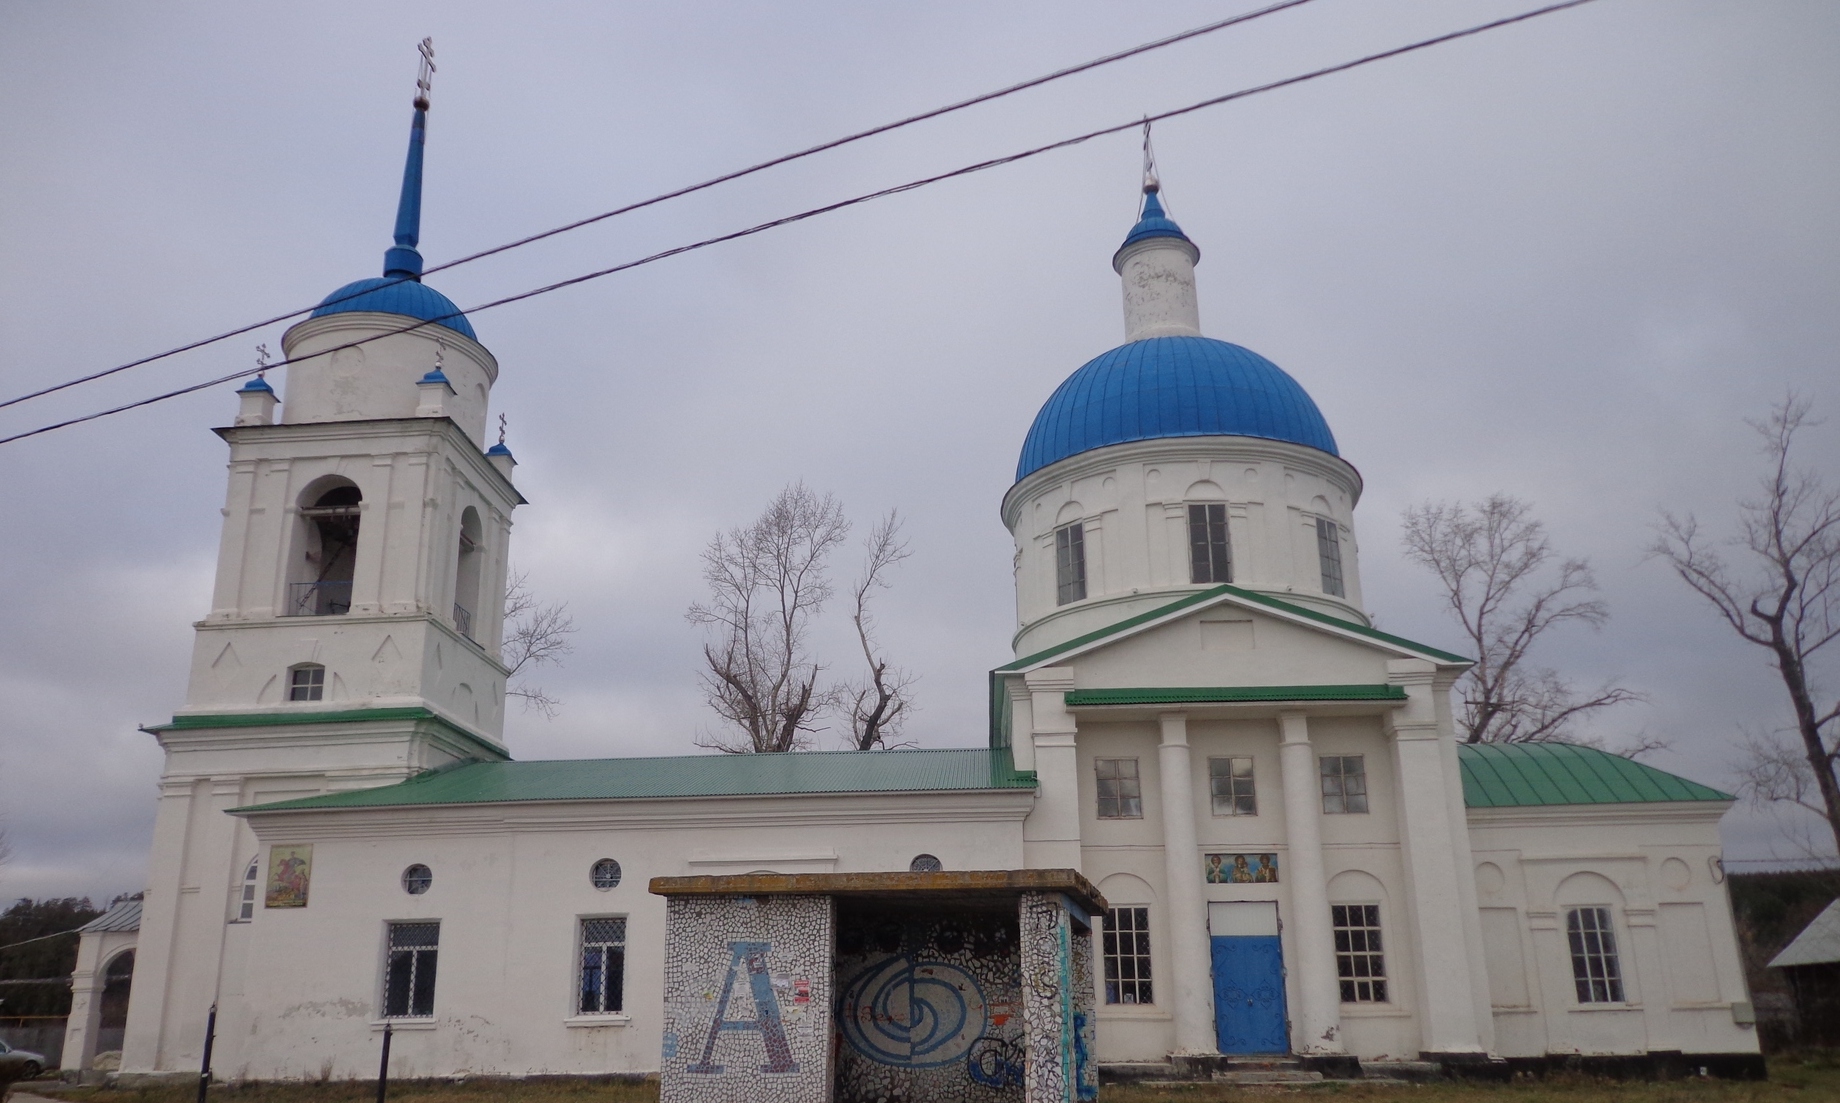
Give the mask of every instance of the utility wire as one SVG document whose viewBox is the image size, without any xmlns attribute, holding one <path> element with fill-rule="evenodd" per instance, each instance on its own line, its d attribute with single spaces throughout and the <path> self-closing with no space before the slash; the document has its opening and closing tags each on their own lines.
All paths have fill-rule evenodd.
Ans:
<svg viewBox="0 0 1840 1103">
<path fill-rule="evenodd" d="M 838 138 L 525 237 L 425 269 L 424 277 L 742 178 L 778 166 L 977 105 L 1301 5 L 1312 0 L 1281 0 L 1265 7 L 1197 27 L 979 95 Z M 329 298 L 302 308 L 0 402 L 0 409 L 245 334 L 317 309 L 420 277 L 398 277 L 378 286 L 335 299 Z"/>
<path fill-rule="evenodd" d="M 1115 133 L 1140 129 L 1146 122 L 1153 123 L 1320 78 L 1593 2 L 1589 0 L 1564 1 L 1294 76 L 1232 92 L 1178 108 L 1102 128 L 1023 151 L 983 161 L 793 214 L 497 299 L 463 310 L 373 335 L 303 357 L 242 370 L 162 394 L 0 438 L 1 445 L 185 395 L 273 369 L 435 325 L 446 320 L 514 303 L 666 259 L 882 198 L 1030 158 Z"/>
</svg>

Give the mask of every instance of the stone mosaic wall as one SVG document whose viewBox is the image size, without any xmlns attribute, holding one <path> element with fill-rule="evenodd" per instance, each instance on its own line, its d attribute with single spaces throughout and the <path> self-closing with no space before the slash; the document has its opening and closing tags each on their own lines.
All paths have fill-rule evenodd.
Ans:
<svg viewBox="0 0 1840 1103">
<path fill-rule="evenodd" d="M 1021 964 L 1026 1043 L 1029 1056 L 1025 1079 L 1025 1103 L 1068 1103 L 1097 1099 L 1097 1078 L 1093 1055 L 1092 954 L 1090 930 L 1072 918 L 1058 893 L 1028 893 L 1023 895 L 1020 911 Z"/>
<path fill-rule="evenodd" d="M 830 1098 L 833 988 L 830 966 L 834 933 L 834 909 L 830 896 L 675 896 L 668 899 L 660 1103 L 812 1103 Z"/>
<path fill-rule="evenodd" d="M 838 1043 L 834 1100 L 838 1103 L 1023 1103 L 1025 1066 L 1018 919 L 1014 909 L 984 910 L 930 906 L 885 908 L 840 904 L 836 964 Z"/>
</svg>

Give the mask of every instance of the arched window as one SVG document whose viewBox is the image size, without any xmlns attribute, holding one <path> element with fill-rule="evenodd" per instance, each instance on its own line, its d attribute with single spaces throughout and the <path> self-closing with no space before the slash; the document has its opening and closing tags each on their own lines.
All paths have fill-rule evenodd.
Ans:
<svg viewBox="0 0 1840 1103">
<path fill-rule="evenodd" d="M 474 614 L 478 609 L 479 586 L 482 554 L 480 518 L 476 509 L 468 506 L 462 514 L 458 544 L 453 619 L 455 627 L 464 635 L 471 639 Z"/>
<path fill-rule="evenodd" d="M 296 552 L 285 613 L 292 616 L 341 615 L 350 610 L 361 513 L 361 491 L 347 479 L 334 478 L 313 483 L 302 497 Z"/>
<path fill-rule="evenodd" d="M 98 1034 L 96 1048 L 97 1053 L 119 1051 L 122 1047 L 136 952 L 130 948 L 110 960 L 104 969 L 104 983 L 101 996 Z"/>
<path fill-rule="evenodd" d="M 258 882 L 259 858 L 252 858 L 246 870 L 242 885 L 236 921 L 245 923 L 253 919 Z"/>
</svg>

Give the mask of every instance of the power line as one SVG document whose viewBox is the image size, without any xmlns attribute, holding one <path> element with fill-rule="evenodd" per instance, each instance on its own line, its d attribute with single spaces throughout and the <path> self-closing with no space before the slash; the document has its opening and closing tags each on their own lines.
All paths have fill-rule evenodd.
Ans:
<svg viewBox="0 0 1840 1103">
<path fill-rule="evenodd" d="M 977 105 L 1301 5 L 1312 0 L 1281 0 L 1265 7 L 1197 27 L 956 102 L 838 138 L 566 224 L 425 269 L 424 277 L 742 178 L 784 164 Z M 1 409 L 245 334 L 317 309 L 378 291 L 417 277 L 398 277 L 378 286 L 335 299 L 327 298 L 314 304 L 52 386 L 0 402 Z"/>
<path fill-rule="evenodd" d="M 642 258 L 524 291 L 462 310 L 373 335 L 304 357 L 242 370 L 162 394 L 0 438 L 1 445 L 185 395 L 273 369 L 421 329 L 455 318 L 518 302 L 673 257 L 904 192 L 1016 162 L 1106 136 L 1320 78 L 1593 2 L 1589 0 L 1564 1 L 1297 75 L 1236 91 L 1178 108 L 1086 132 L 1076 136 L 864 194 L 652 254 Z"/>
</svg>

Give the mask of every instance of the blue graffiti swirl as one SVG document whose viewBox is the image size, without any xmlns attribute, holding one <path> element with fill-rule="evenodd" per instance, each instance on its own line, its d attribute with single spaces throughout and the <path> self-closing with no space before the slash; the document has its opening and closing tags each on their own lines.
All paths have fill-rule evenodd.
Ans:
<svg viewBox="0 0 1840 1103">
<path fill-rule="evenodd" d="M 839 1021 L 844 1038 L 853 1050 L 876 1063 L 913 1068 L 937 1067 L 961 1060 L 986 1028 L 985 1000 L 977 982 L 961 968 L 941 961 L 917 961 L 898 954 L 872 962 L 841 985 Z"/>
</svg>

